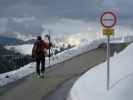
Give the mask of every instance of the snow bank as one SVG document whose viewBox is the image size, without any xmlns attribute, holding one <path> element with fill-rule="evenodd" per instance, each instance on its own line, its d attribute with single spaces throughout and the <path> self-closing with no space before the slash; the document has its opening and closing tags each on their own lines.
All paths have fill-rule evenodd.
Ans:
<svg viewBox="0 0 133 100">
<path fill-rule="evenodd" d="M 32 64 L 25 65 L 25 66 L 20 68 L 20 69 L 9 72 L 2 74 L 0 74 L 0 87 L 1 87 L 7 84 L 15 81 L 29 75 L 30 74 L 32 74 L 35 70 L 34 66 L 35 67 L 34 63 L 30 63 Z"/>
<path fill-rule="evenodd" d="M 112 58 L 111 59 L 110 76 L 110 81 L 111 79 L 110 85 L 110 89 L 108 92 L 106 89 L 106 70 L 107 72 L 106 62 L 97 66 L 93 68 L 87 72 L 77 80 L 77 81 L 72 88 L 69 95 L 68 100 L 133 100 L 133 60 L 132 62 L 133 56 L 133 44 L 132 44 L 129 46 L 122 52 Z"/>
</svg>

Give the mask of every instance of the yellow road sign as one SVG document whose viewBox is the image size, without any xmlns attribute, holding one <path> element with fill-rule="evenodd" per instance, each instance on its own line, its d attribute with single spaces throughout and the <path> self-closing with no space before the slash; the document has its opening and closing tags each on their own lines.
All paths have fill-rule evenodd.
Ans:
<svg viewBox="0 0 133 100">
<path fill-rule="evenodd" d="M 114 29 L 110 28 L 104 28 L 103 31 L 103 35 L 110 36 L 110 35 L 114 35 Z"/>
</svg>

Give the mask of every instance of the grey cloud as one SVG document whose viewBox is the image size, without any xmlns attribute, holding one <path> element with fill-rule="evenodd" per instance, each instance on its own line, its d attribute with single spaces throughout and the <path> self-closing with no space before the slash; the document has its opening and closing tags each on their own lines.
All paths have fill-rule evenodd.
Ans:
<svg viewBox="0 0 133 100">
<path fill-rule="evenodd" d="M 1 26 L 0 29 L 1 34 L 4 33 L 10 33 L 10 34 L 15 32 L 22 33 L 26 35 L 27 33 L 30 34 L 34 34 L 32 35 L 40 34 L 43 30 L 44 32 L 44 28 L 43 28 L 41 23 L 39 22 L 41 21 L 34 20 L 36 21 L 30 20 L 32 21 L 26 21 L 18 22 L 15 20 L 11 18 L 8 18 L 8 21 L 3 21 L 3 24 L 0 25 Z M 7 29 L 4 29 L 5 28 Z"/>
<path fill-rule="evenodd" d="M 7 17 L 12 16 L 10 17 L 22 16 L 26 15 L 27 16 L 35 16 L 40 18 L 44 18 L 63 17 L 69 18 L 86 19 L 90 19 L 95 17 L 104 10 L 107 9 L 117 9 L 122 13 L 126 14 L 127 16 L 130 15 L 129 9 L 133 8 L 132 7 L 132 1 L 130 0 L 122 1 L 124 0 L 53 0 L 55 1 L 51 0 L 1 0 L 0 3 L 1 12 L 0 16 L 3 17 Z"/>
<path fill-rule="evenodd" d="M 132 22 L 133 13 L 128 11 L 132 9 L 132 7 L 133 1 L 129 0 L 0 0 L 0 19 L 6 18 L 9 20 L 7 21 L 0 21 L 3 24 L 0 24 L 1 28 L 0 29 L 2 32 L 6 30 L 10 32 L 11 30 L 12 32 L 15 31 L 25 33 L 36 33 L 41 32 L 45 29 L 42 28 L 42 24 L 52 21 L 54 19 L 59 19 L 64 18 L 69 19 L 73 19 L 85 21 L 91 21 L 98 22 L 99 19 L 98 19 L 103 11 L 112 9 L 118 13 L 118 18 L 119 24 L 128 25 L 133 26 L 133 20 Z M 28 17 L 33 17 L 36 19 L 32 20 L 22 20 L 22 22 L 20 23 L 12 19 L 13 18 L 26 18 Z"/>
<path fill-rule="evenodd" d="M 29 0 L 22 2 L 22 0 L 21 1 L 13 4 L 12 2 L 11 5 L 6 6 L 2 6 L 4 10 L 1 15 L 1 17 L 13 17 L 26 15 L 39 17 L 43 18 L 60 17 L 77 18 L 86 18 L 90 17 L 87 15 L 93 15 L 93 13 L 95 13 L 99 11 L 100 5 L 101 5 L 99 0 L 82 0 L 53 0 Z M 9 4 L 10 4 L 9 1 L 6 2 Z M 13 0 L 12 1 L 13 3 Z"/>
</svg>

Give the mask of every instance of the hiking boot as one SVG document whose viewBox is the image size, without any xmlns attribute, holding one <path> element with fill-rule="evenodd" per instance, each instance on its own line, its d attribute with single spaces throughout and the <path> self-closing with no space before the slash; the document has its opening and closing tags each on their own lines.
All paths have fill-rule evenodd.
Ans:
<svg viewBox="0 0 133 100">
<path fill-rule="evenodd" d="M 37 73 L 34 75 L 38 78 L 41 78 L 41 76 Z"/>
<path fill-rule="evenodd" d="M 44 77 L 44 73 L 40 73 L 40 75 L 43 79 Z"/>
<path fill-rule="evenodd" d="M 41 76 L 39 75 L 37 75 L 37 78 L 41 78 Z"/>
</svg>

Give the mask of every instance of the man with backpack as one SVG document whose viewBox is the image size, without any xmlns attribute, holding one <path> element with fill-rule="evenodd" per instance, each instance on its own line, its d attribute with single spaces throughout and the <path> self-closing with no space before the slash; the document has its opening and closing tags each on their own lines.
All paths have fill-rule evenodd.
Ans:
<svg viewBox="0 0 133 100">
<path fill-rule="evenodd" d="M 35 58 L 36 62 L 36 72 L 39 78 L 40 77 L 44 77 L 45 67 L 45 57 L 47 54 L 47 49 L 49 49 L 49 44 L 46 42 L 42 40 L 41 36 L 38 36 L 36 42 L 34 44 L 32 51 L 32 57 Z"/>
</svg>

